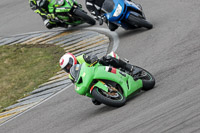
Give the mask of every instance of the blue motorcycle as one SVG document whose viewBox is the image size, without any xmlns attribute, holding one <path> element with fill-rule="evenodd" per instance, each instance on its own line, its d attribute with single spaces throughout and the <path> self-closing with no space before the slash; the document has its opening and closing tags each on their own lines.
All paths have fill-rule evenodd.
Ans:
<svg viewBox="0 0 200 133">
<path fill-rule="evenodd" d="M 103 24 L 103 21 L 107 23 L 110 30 L 113 31 L 117 29 L 120 26 L 125 29 L 128 30 L 128 29 L 132 29 L 144 27 L 148 29 L 154 28 L 153 27 L 153 25 L 149 22 L 146 19 L 141 6 L 137 4 L 137 5 L 131 1 L 125 0 L 105 0 L 103 4 L 101 9 L 102 13 L 102 15 L 99 20 L 100 21 L 100 25 Z"/>
</svg>

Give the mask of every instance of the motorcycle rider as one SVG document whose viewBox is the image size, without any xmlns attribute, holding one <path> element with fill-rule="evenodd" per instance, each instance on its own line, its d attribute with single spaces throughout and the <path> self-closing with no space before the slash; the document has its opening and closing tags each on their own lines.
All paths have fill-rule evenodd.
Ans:
<svg viewBox="0 0 200 133">
<path fill-rule="evenodd" d="M 103 23 L 101 17 L 102 10 L 101 9 L 103 4 L 105 0 L 86 0 L 86 6 L 89 11 L 91 14 L 92 15 L 93 15 L 96 20 L 98 20 L 100 25 L 104 24 Z M 106 20 L 106 22 L 108 26 L 111 31 L 115 31 L 118 27 L 119 26 L 115 24 Z M 142 8 L 140 4 L 137 4 L 134 2 L 138 7 L 142 10 Z M 132 2 L 134 1 L 131 0 L 127 0 Z"/>
<path fill-rule="evenodd" d="M 84 63 L 84 62 L 89 66 L 91 64 L 96 63 L 94 62 L 99 61 L 100 64 L 107 66 L 111 65 L 112 66 L 116 68 L 121 68 L 126 70 L 130 72 L 134 72 L 132 71 L 134 70 L 132 65 L 127 63 L 120 59 L 119 60 L 119 56 L 113 52 L 109 53 L 111 54 L 106 55 L 99 59 L 98 58 L 98 57 L 94 55 L 90 56 L 85 55 L 85 54 L 75 57 L 73 54 L 69 53 L 64 54 L 60 59 L 59 63 L 61 68 L 66 72 L 69 73 L 69 77 L 74 84 L 74 80 L 73 78 L 70 74 L 70 69 L 73 65 L 80 64 Z M 92 99 L 92 101 L 95 105 L 99 105 L 100 103 L 94 99 Z"/>
<path fill-rule="evenodd" d="M 55 21 L 55 14 L 49 13 L 48 10 L 48 5 L 51 0 L 29 0 L 29 2 L 30 6 L 33 11 L 41 16 L 43 20 L 45 26 L 49 29 L 51 29 L 55 27 L 62 27 L 66 28 L 69 26 L 65 23 L 59 22 L 60 21 Z"/>
<path fill-rule="evenodd" d="M 92 16 L 93 14 L 94 18 L 100 22 L 100 26 L 102 24 L 101 13 L 101 8 L 105 0 L 86 0 L 86 7 L 91 14 Z M 107 22 L 107 24 L 109 28 L 111 31 L 115 31 L 118 27 L 119 26 L 115 24 L 110 22 Z"/>
</svg>

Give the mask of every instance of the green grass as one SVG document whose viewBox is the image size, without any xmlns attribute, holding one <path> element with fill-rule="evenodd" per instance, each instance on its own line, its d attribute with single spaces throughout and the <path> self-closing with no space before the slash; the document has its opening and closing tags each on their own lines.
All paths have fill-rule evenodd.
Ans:
<svg viewBox="0 0 200 133">
<path fill-rule="evenodd" d="M 33 91 L 35 87 L 36 88 L 43 83 L 44 83 L 50 78 L 55 75 L 55 73 L 59 71 L 60 70 L 59 63 L 59 58 L 64 54 L 64 50 L 58 46 L 52 45 L 40 44 L 42 45 L 36 44 L 38 45 L 26 45 L 16 44 L 18 45 L 6 46 L 1 46 L 0 49 L 0 112 L 2 112 L 4 108 L 16 103 L 16 99 L 17 100 L 24 97 L 27 93 Z"/>
</svg>

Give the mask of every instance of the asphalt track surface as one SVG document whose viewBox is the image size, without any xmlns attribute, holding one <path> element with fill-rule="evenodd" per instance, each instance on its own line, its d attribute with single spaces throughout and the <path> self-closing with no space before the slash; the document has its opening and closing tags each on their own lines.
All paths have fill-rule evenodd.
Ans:
<svg viewBox="0 0 200 133">
<path fill-rule="evenodd" d="M 112 108 L 104 105 L 96 106 L 91 103 L 90 99 L 76 94 L 73 87 L 71 87 L 40 105 L 27 112 L 13 120 L 5 124 L 0 127 L 0 133 L 90 133 L 178 133 L 200 133 L 200 85 L 199 81 L 200 77 L 200 63 L 199 59 L 200 55 L 200 14 L 200 0 L 142 0 L 138 3 L 141 3 L 148 20 L 152 22 L 155 27 L 151 30 L 145 30 L 143 29 L 131 31 L 126 31 L 122 29 L 117 30 L 120 40 L 120 44 L 116 52 L 118 53 L 120 57 L 125 57 L 129 59 L 131 63 L 142 67 L 150 71 L 155 77 L 157 82 L 155 88 L 129 100 L 126 105 L 120 108 Z M 39 17 L 32 12 L 28 6 L 28 1 L 20 0 L 1 0 L 0 5 L 1 18 L 0 21 L 0 36 L 10 35 L 41 30 L 45 30 Z"/>
</svg>

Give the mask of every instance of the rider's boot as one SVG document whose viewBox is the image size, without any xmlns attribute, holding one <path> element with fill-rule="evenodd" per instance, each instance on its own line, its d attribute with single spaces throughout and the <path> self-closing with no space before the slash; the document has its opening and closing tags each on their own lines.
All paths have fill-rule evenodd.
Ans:
<svg viewBox="0 0 200 133">
<path fill-rule="evenodd" d="M 121 68 L 129 72 L 130 75 L 132 76 L 141 72 L 143 70 L 137 67 L 132 66 L 134 65 L 128 64 L 128 63 L 121 60 L 119 61 L 121 62 L 119 63 L 124 64 L 124 69 L 123 67 Z"/>
<path fill-rule="evenodd" d="M 43 19 L 44 21 L 44 25 L 49 29 L 55 28 L 58 27 L 68 28 L 68 25 L 65 23 L 58 22 L 47 19 Z"/>
<path fill-rule="evenodd" d="M 59 22 L 57 24 L 58 27 L 68 28 L 68 24 Z"/>
<path fill-rule="evenodd" d="M 134 69 L 133 65 L 129 64 L 126 62 L 120 59 L 119 60 L 119 64 L 120 64 L 122 69 L 124 69 L 129 72 L 131 73 L 135 70 Z"/>
<path fill-rule="evenodd" d="M 44 25 L 47 27 L 45 28 L 51 29 L 58 26 L 57 25 L 55 22 L 48 20 L 50 19 L 44 19 L 43 17 Z"/>
<path fill-rule="evenodd" d="M 131 73 L 132 72 L 134 71 L 134 67 L 130 64 L 129 64 L 126 62 L 120 59 L 118 59 L 109 55 L 110 56 L 103 56 L 99 61 L 99 63 L 106 66 L 110 65 L 116 68 L 122 68 L 122 69 L 127 71 Z"/>
</svg>

